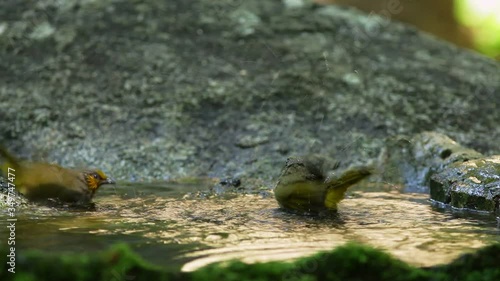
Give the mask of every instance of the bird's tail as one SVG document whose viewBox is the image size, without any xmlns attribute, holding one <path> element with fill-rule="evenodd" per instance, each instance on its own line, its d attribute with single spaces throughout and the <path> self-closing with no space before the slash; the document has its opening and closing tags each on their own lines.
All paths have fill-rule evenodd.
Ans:
<svg viewBox="0 0 500 281">
<path fill-rule="evenodd" d="M 345 193 L 349 187 L 357 183 L 362 180 L 371 175 L 375 172 L 375 167 L 371 165 L 365 166 L 355 166 L 351 167 L 337 175 L 334 174 L 329 176 L 325 182 L 327 185 L 327 191 L 326 195 L 325 204 L 328 208 L 332 209 L 336 209 L 337 203 L 341 201 L 344 197 Z"/>
</svg>

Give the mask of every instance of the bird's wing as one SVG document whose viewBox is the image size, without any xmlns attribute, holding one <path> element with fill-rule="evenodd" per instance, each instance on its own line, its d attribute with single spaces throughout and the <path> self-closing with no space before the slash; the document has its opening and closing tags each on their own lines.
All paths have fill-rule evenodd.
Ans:
<svg viewBox="0 0 500 281">
<path fill-rule="evenodd" d="M 355 166 L 348 169 L 340 173 L 332 173 L 326 178 L 325 183 L 327 188 L 325 202 L 325 206 L 331 209 L 335 209 L 338 203 L 344 198 L 346 190 L 351 186 L 372 174 L 372 168 L 368 166 Z"/>
</svg>

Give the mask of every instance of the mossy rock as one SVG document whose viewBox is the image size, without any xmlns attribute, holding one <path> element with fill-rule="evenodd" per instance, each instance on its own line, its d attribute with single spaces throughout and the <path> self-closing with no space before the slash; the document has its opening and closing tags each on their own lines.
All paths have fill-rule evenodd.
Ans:
<svg viewBox="0 0 500 281">
<path fill-rule="evenodd" d="M 500 159 L 499 155 L 488 157 L 470 148 L 464 147 L 446 135 L 436 132 L 422 132 L 411 137 L 403 136 L 390 137 L 387 141 L 385 164 L 385 172 L 384 177 L 388 181 L 405 185 L 405 190 L 412 192 L 429 192 L 431 199 L 459 208 L 491 212 L 499 212 L 500 188 Z"/>
<path fill-rule="evenodd" d="M 0 128 L 0 143 L 21 158 L 56 163 L 66 167 L 97 167 L 120 181 L 140 180 L 147 181 L 200 176 L 252 178 L 263 179 L 270 188 L 287 156 L 319 153 L 341 159 L 343 164 L 362 163 L 377 156 L 386 137 L 401 134 L 411 135 L 426 130 L 441 130 L 483 153 L 499 154 L 498 97 L 500 64 L 492 59 L 453 46 L 403 24 L 373 14 L 364 14 L 354 9 L 308 4 L 298 5 L 309 1 L 214 0 L 168 1 L 163 0 L 119 1 L 110 0 L 90 1 L 67 0 L 63 1 L 12 1 L 0 1 Z"/>
<path fill-rule="evenodd" d="M 494 156 L 466 161 L 453 163 L 440 172 L 432 176 L 430 183 L 430 193 L 432 199 L 445 203 L 457 208 L 466 208 L 476 210 L 492 212 L 499 212 L 500 190 L 500 154 Z"/>
<path fill-rule="evenodd" d="M 430 178 L 436 173 L 438 173 L 450 164 L 483 157 L 482 154 L 472 149 L 462 146 L 448 136 L 437 132 L 428 131 L 411 136 L 412 137 L 400 135 L 386 139 L 386 149 L 388 158 L 385 164 L 386 165 L 384 177 L 389 181 L 393 183 L 400 183 L 405 185 L 405 190 L 412 192 L 429 192 Z"/>
<path fill-rule="evenodd" d="M 57 255 L 40 252 L 30 252 L 18 254 L 16 262 L 16 274 L 8 272 L 9 265 L 4 254 L 4 265 L 0 273 L 0 280 L 107 280 L 191 280 L 195 281 L 216 280 L 263 280 L 300 280 L 304 281 L 323 280 L 437 280 L 500 280 L 500 262 L 497 257 L 500 250 L 500 244 L 495 244 L 482 249 L 475 253 L 465 255 L 447 265 L 428 268 L 417 268 L 409 265 L 379 250 L 366 246 L 354 244 L 347 244 L 331 251 L 300 259 L 294 262 L 272 262 L 252 264 L 247 264 L 237 261 L 206 266 L 193 272 L 181 272 L 177 269 L 171 268 L 160 268 L 149 264 L 142 260 L 125 245 L 118 245 L 105 252 L 96 255 L 82 254 Z"/>
</svg>

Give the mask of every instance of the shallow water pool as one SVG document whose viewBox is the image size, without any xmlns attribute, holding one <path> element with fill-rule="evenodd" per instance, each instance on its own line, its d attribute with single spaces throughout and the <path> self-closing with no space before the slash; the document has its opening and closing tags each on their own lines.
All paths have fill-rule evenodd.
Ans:
<svg viewBox="0 0 500 281">
<path fill-rule="evenodd" d="M 18 210 L 16 228 L 16 249 L 19 254 L 28 249 L 35 249 L 51 252 L 69 252 L 78 253 L 102 250 L 117 242 L 127 243 L 139 254 L 147 260 L 158 265 L 179 267 L 187 272 L 211 263 L 237 259 L 247 262 L 291 259 L 330 249 L 350 241 L 365 243 L 384 250 L 413 265 L 428 266 L 446 263 L 466 252 L 496 242 L 500 242 L 500 231 L 496 217 L 488 214 L 473 214 L 439 207 L 431 203 L 426 194 L 401 193 L 390 186 L 380 188 L 367 185 L 358 187 L 349 192 L 347 198 L 341 202 L 337 216 L 318 217 L 290 214 L 279 209 L 275 200 L 269 193 L 253 194 L 226 193 L 222 196 L 205 196 L 210 183 L 186 184 L 157 183 L 153 184 L 121 184 L 116 187 L 102 188 L 95 199 L 96 210 L 67 210 L 33 206 Z M 0 235 L 6 243 L 7 229 L 3 225 Z M 7 215 L 2 212 L 0 219 L 6 226 Z"/>
</svg>

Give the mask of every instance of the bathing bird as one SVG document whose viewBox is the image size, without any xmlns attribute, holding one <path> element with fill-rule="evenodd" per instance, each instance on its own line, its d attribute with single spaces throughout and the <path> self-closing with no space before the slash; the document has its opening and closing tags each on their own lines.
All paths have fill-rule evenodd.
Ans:
<svg viewBox="0 0 500 281">
<path fill-rule="evenodd" d="M 32 201 L 38 202 L 53 199 L 63 203 L 74 203 L 83 204 L 90 203 L 94 195 L 101 185 L 108 184 L 115 184 L 114 180 L 106 175 L 101 170 L 95 169 L 85 169 L 81 170 L 65 168 L 55 164 L 39 162 L 33 162 L 21 161 L 12 155 L 4 148 L 0 146 L 0 156 L 5 159 L 2 170 L 5 177 L 11 182 L 15 184 L 15 189 L 27 198 Z"/>
<path fill-rule="evenodd" d="M 292 157 L 288 158 L 282 170 L 275 188 L 274 193 L 276 199 L 281 207 L 286 210 L 310 213 L 319 213 L 325 211 L 335 211 L 339 202 L 344 198 L 346 190 L 350 187 L 372 174 L 374 169 L 370 166 L 356 166 L 350 167 L 344 170 L 339 170 L 340 162 L 330 160 L 320 155 L 308 155 L 310 156 Z"/>
</svg>

